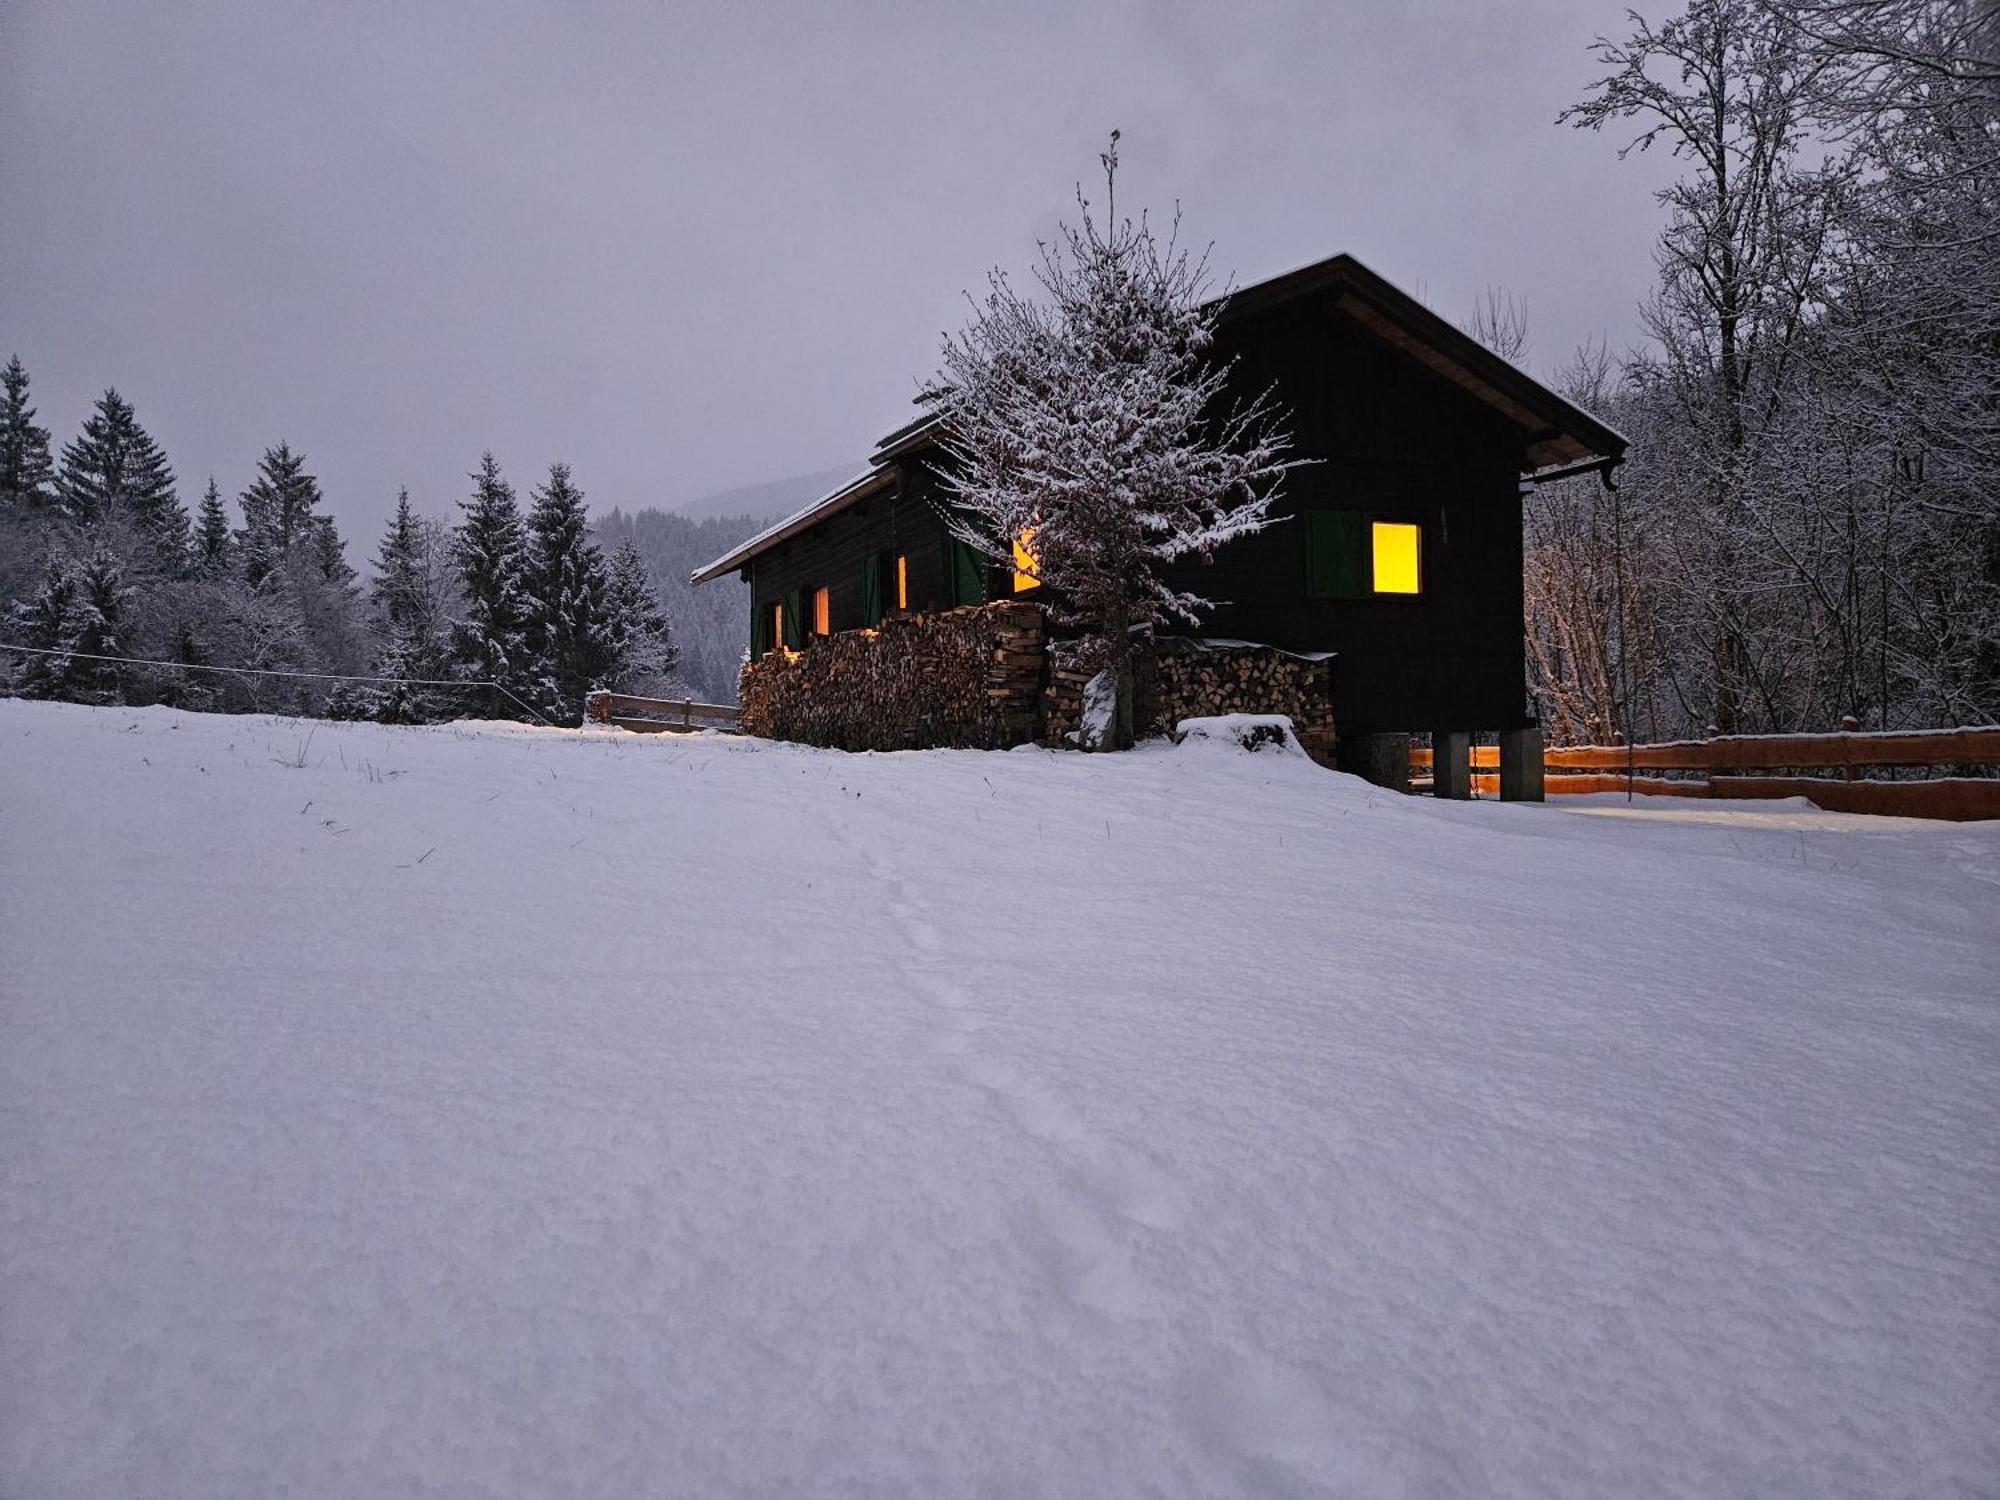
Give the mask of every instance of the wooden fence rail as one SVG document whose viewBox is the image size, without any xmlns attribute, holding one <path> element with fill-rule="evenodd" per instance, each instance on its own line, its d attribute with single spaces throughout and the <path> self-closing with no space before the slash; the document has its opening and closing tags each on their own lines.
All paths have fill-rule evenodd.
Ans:
<svg viewBox="0 0 2000 1500">
<path fill-rule="evenodd" d="M 2000 768 L 2000 725 L 1933 731 L 1731 736 L 1626 747 L 1615 745 L 1549 747 L 1544 753 L 1545 785 L 1548 795 L 1619 791 L 1692 797 L 1763 799 L 1801 796 L 1828 810 L 1961 820 L 2000 818 L 2000 776 L 1944 776 L 1899 780 L 1856 777 L 1856 770 L 1867 768 L 1960 770 Z M 1497 792 L 1498 747 L 1475 746 L 1472 753 L 1473 785 L 1481 793 Z M 1432 751 L 1412 747 L 1412 774 L 1432 770 Z M 1624 774 L 1680 772 L 1682 776 Z"/>
<path fill-rule="evenodd" d="M 740 732 L 740 710 L 737 706 L 709 704 L 690 699 L 668 700 L 598 691 L 585 696 L 585 717 L 589 722 L 640 732 L 689 732 L 706 729 Z"/>
</svg>

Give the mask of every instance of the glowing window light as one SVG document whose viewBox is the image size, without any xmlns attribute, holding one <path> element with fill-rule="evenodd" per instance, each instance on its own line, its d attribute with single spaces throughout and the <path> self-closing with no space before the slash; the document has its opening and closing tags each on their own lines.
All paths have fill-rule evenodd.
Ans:
<svg viewBox="0 0 2000 1500">
<path fill-rule="evenodd" d="M 896 607 L 899 611 L 909 609 L 908 558 L 904 555 L 898 555 L 895 560 Z"/>
<path fill-rule="evenodd" d="M 1041 586 L 1039 575 L 1039 560 L 1031 549 L 1034 533 L 1034 528 L 1026 527 L 1021 530 L 1013 541 L 1012 550 L 1014 569 L 1012 576 L 1012 590 L 1017 594 Z"/>
<path fill-rule="evenodd" d="M 830 635 L 830 591 L 828 587 L 820 587 L 812 594 L 812 618 L 814 634 L 820 636 Z"/>
<path fill-rule="evenodd" d="M 1373 591 L 1379 594 L 1418 594 L 1421 590 L 1420 560 L 1421 548 L 1421 528 L 1415 524 L 1377 521 L 1372 524 Z"/>
</svg>

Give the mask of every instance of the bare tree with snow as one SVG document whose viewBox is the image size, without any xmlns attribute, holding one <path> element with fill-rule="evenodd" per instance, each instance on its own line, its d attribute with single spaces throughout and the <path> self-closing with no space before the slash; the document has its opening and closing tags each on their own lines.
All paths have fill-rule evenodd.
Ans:
<svg viewBox="0 0 2000 1500">
<path fill-rule="evenodd" d="M 1177 231 L 1160 240 L 1145 219 L 1116 218 L 1117 135 L 1102 155 L 1108 194 L 1102 224 L 1079 190 L 1080 223 L 1041 247 L 1037 297 L 1021 294 L 996 270 L 968 328 L 945 342 L 941 369 L 929 392 L 945 413 L 952 534 L 984 555 L 1027 572 L 1042 585 L 1052 620 L 1089 638 L 1100 666 L 1086 743 L 1113 749 L 1132 743 L 1132 641 L 1171 621 L 1195 625 L 1213 602 L 1169 580 L 1166 568 L 1187 559 L 1208 560 L 1225 542 L 1262 528 L 1288 462 L 1289 441 L 1267 401 L 1225 409 L 1222 394 L 1229 366 L 1212 356 L 1218 305 L 1205 297 L 1208 263 L 1178 246 Z"/>
</svg>

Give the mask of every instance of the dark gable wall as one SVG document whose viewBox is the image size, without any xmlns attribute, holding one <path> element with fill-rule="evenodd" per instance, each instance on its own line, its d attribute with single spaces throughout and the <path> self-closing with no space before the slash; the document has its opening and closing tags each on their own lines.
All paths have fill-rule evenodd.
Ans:
<svg viewBox="0 0 2000 1500">
<path fill-rule="evenodd" d="M 894 488 L 870 497 L 751 561 L 752 609 L 765 608 L 796 591 L 804 597 L 822 585 L 830 588 L 830 624 L 836 632 L 863 625 L 863 571 L 869 555 L 902 553 L 908 557 L 912 609 L 933 609 L 950 603 L 946 569 L 946 532 L 928 502 L 936 491 L 937 477 L 919 460 L 903 460 L 900 481 Z M 893 578 L 884 574 L 884 608 L 894 607 Z"/>
<path fill-rule="evenodd" d="M 1343 735 L 1371 730 L 1494 729 L 1517 727 L 1527 722 L 1523 631 L 1520 446 L 1515 430 L 1476 399 L 1345 317 L 1320 293 L 1223 327 L 1219 353 L 1239 359 L 1231 383 L 1239 401 L 1269 388 L 1286 413 L 1298 456 L 1319 461 L 1289 474 L 1271 529 L 1223 548 L 1211 565 L 1178 569 L 1179 583 L 1220 603 L 1201 625 L 1203 635 L 1251 639 L 1295 650 L 1333 650 L 1336 724 Z M 1326 600 L 1307 596 L 1303 509 L 1355 509 L 1375 519 L 1415 522 L 1423 527 L 1422 594 Z"/>
<path fill-rule="evenodd" d="M 1274 386 L 1301 456 L 1321 461 L 1290 476 L 1272 528 L 1224 548 L 1210 566 L 1181 569 L 1179 583 L 1221 603 L 1200 626 L 1202 635 L 1248 639 L 1300 651 L 1335 650 L 1335 712 L 1338 731 L 1512 728 L 1526 723 L 1519 440 L 1511 427 L 1477 400 L 1340 314 L 1327 294 L 1317 294 L 1224 326 L 1221 352 L 1240 358 L 1232 381 L 1240 397 Z M 835 631 L 862 624 L 862 569 L 869 554 L 902 550 L 910 559 L 912 606 L 921 610 L 950 604 L 946 532 L 932 507 L 939 481 L 921 457 L 904 459 L 901 483 L 754 560 L 750 575 L 756 607 L 827 584 Z M 1330 600 L 1307 597 L 1302 509 L 1348 509 L 1424 527 L 1423 594 Z"/>
</svg>

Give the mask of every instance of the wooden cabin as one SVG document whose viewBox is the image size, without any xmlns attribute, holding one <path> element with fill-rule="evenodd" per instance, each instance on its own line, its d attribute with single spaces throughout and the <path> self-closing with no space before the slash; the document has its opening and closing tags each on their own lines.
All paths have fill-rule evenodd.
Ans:
<svg viewBox="0 0 2000 1500">
<path fill-rule="evenodd" d="M 1185 584 L 1218 603 L 1198 633 L 1307 653 L 1333 653 L 1333 715 L 1342 742 L 1415 733 L 1520 732 L 1533 724 L 1525 676 L 1521 507 L 1527 481 L 1617 464 L 1628 445 L 1615 431 L 1487 349 L 1345 254 L 1229 294 L 1220 304 L 1217 355 L 1233 360 L 1232 393 L 1243 400 L 1270 389 L 1300 457 L 1315 462 L 1289 474 L 1268 530 L 1230 543 L 1206 566 L 1190 566 Z M 883 438 L 865 473 L 695 572 L 695 584 L 738 571 L 752 587 L 752 655 L 780 646 L 807 650 L 815 637 L 873 625 L 893 610 L 922 611 L 1010 596 L 1033 582 L 953 541 L 943 525 L 939 418 L 926 416 Z"/>
</svg>

